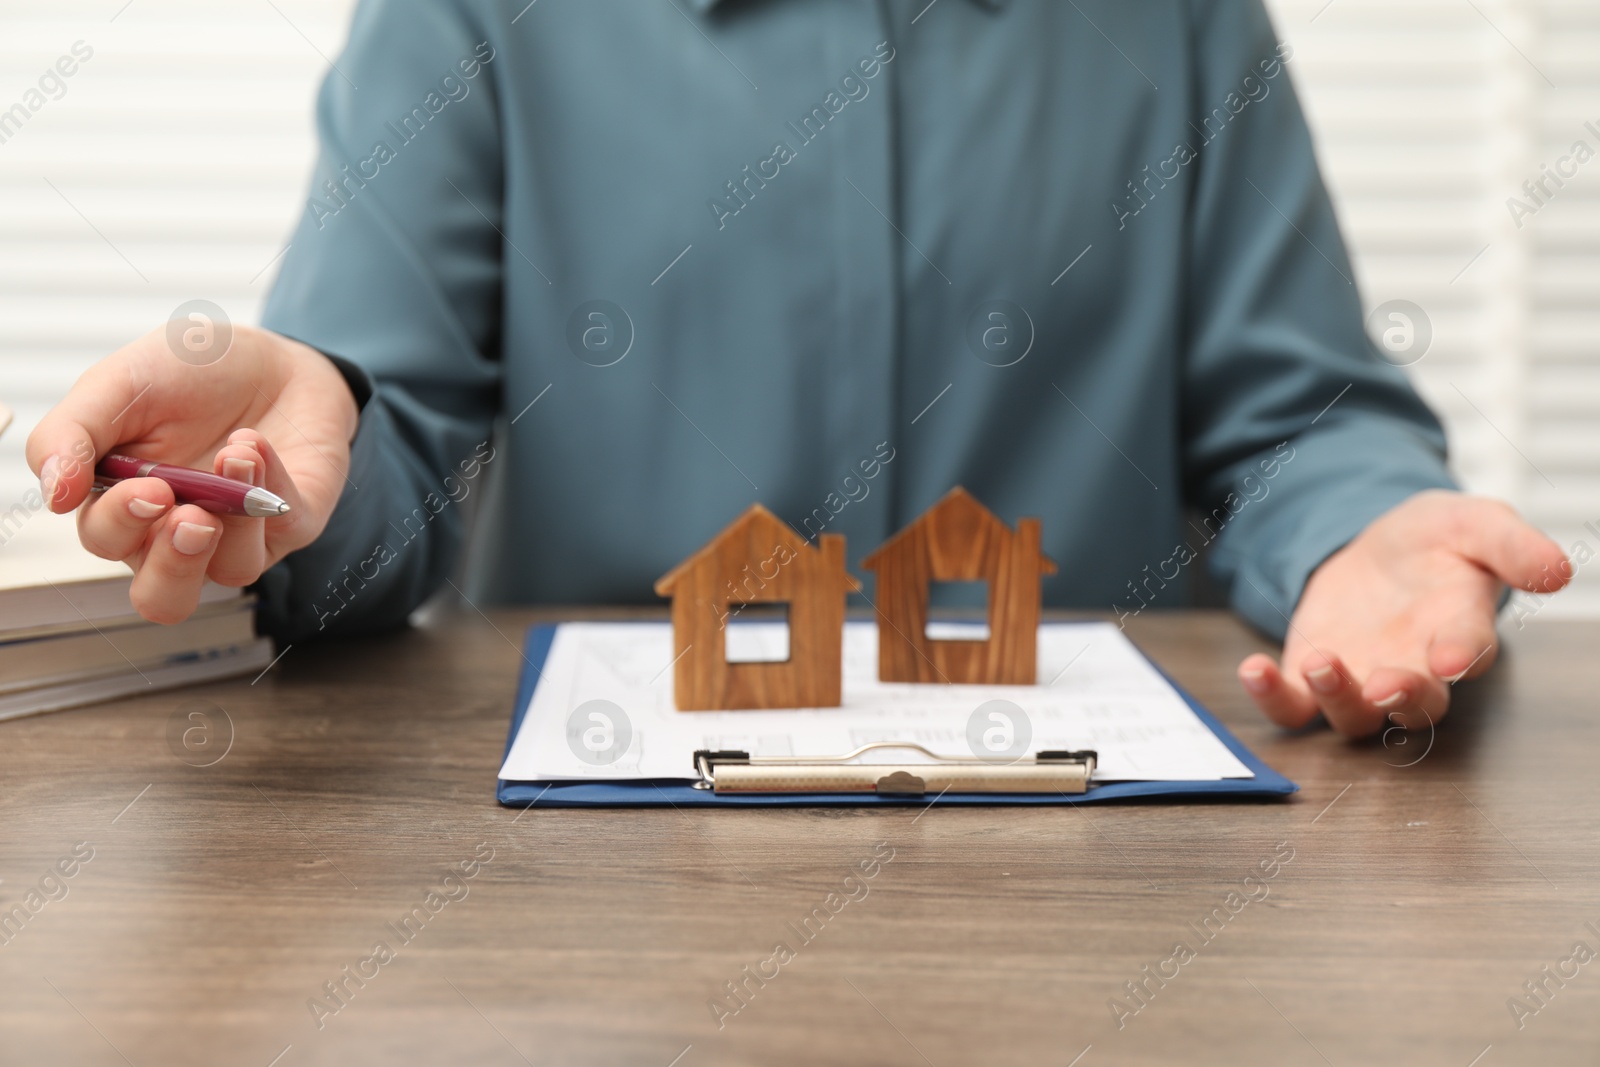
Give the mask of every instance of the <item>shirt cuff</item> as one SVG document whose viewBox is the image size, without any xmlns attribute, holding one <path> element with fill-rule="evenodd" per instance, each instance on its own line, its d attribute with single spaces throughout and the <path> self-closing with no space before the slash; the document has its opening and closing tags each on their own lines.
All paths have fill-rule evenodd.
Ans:
<svg viewBox="0 0 1600 1067">
<path fill-rule="evenodd" d="M 324 352 L 323 355 L 339 370 L 356 401 L 358 412 L 364 410 L 374 391 L 373 383 L 365 371 L 356 364 L 342 357 Z"/>
</svg>

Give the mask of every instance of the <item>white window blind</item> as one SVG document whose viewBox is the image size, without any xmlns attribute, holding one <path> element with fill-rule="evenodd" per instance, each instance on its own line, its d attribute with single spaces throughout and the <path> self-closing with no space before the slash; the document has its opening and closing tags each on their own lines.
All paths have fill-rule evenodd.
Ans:
<svg viewBox="0 0 1600 1067">
<path fill-rule="evenodd" d="M 1581 539 L 1600 555 L 1600 374 L 1589 340 L 1600 332 L 1600 157 L 1533 200 L 1522 186 L 1561 164 L 1578 140 L 1600 154 L 1600 7 L 1582 0 L 1268 0 L 1280 34 L 1296 47 L 1290 69 L 1301 92 L 1354 257 L 1365 306 L 1406 299 L 1424 310 L 1434 335 L 1427 353 L 1408 370 L 1450 427 L 1456 471 L 1469 488 L 1509 498 L 1569 548 Z M 32 485 L 20 455 L 27 430 L 90 363 L 166 318 L 181 302 L 212 299 L 239 321 L 253 321 L 301 202 L 313 151 L 312 106 L 316 85 L 343 43 L 353 0 L 75 0 L 0 0 L 0 112 L 21 104 L 28 112 L 0 128 L 0 396 L 18 412 L 18 424 L 0 442 L 0 511 Z M 1551 598 L 1542 615 L 1600 614 L 1599 559 L 1570 591 Z M 69 77 L 39 82 L 80 41 L 94 53 Z M 1536 209 L 1514 219 L 1505 202 L 1515 195 Z"/>
</svg>

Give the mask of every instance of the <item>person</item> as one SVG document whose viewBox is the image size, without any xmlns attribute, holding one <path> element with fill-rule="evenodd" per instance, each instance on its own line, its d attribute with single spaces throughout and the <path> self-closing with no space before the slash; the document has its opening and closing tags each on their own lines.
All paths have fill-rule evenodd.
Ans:
<svg viewBox="0 0 1600 1067">
<path fill-rule="evenodd" d="M 78 509 L 82 543 L 135 569 L 131 599 L 146 618 L 173 623 L 193 610 L 202 578 L 259 589 L 261 626 L 285 642 L 392 627 L 444 583 L 462 556 L 467 508 L 479 506 L 468 597 L 555 603 L 650 602 L 652 581 L 758 498 L 807 536 L 846 533 L 852 563 L 957 483 L 1007 518 L 1038 514 L 1060 573 L 1045 584 L 1046 604 L 1110 609 L 1119 619 L 1186 602 L 1202 557 L 1240 616 L 1285 642 L 1281 661 L 1253 654 L 1238 675 L 1263 712 L 1288 727 L 1323 717 L 1350 736 L 1438 720 L 1454 680 L 1488 669 L 1503 586 L 1553 592 L 1570 570 L 1558 546 L 1501 503 L 1456 492 L 1437 420 L 1364 334 L 1357 289 L 1289 75 L 1294 48 L 1278 40 L 1259 0 L 1176 0 L 1162 5 L 1030 0 L 887 0 L 825 4 L 683 0 L 619 7 L 466 0 L 365 0 L 319 97 L 320 163 L 259 328 L 234 327 L 224 348 L 192 351 L 157 329 L 92 367 L 29 437 L 27 454 L 53 510 Z M 66 459 L 86 447 L 200 466 L 269 488 L 293 505 L 280 519 L 221 518 L 175 502 L 164 482 L 134 478 L 91 498 L 91 471 Z"/>
</svg>

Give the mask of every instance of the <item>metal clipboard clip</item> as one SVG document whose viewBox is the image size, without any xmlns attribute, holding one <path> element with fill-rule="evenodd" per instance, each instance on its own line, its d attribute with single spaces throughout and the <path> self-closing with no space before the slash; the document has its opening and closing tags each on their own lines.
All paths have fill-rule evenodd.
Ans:
<svg viewBox="0 0 1600 1067">
<path fill-rule="evenodd" d="M 838 757 L 763 757 L 736 750 L 699 750 L 694 753 L 695 788 L 713 790 L 717 793 L 875 793 L 880 796 L 921 797 L 928 793 L 1086 793 L 1098 759 L 1095 750 L 1046 750 L 1011 762 L 941 756 L 916 743 L 872 742 Z M 932 759 L 932 763 L 853 763 L 866 752 L 885 749 L 912 750 Z"/>
</svg>

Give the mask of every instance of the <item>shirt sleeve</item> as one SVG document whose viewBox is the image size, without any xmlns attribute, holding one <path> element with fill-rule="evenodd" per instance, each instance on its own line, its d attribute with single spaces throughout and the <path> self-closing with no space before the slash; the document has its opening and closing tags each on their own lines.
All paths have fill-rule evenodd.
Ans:
<svg viewBox="0 0 1600 1067">
<path fill-rule="evenodd" d="M 1311 572 L 1379 515 L 1420 490 L 1455 487 L 1446 467 L 1443 428 L 1398 368 L 1383 360 L 1366 336 L 1354 276 L 1291 81 L 1293 46 L 1278 42 L 1260 0 L 1192 0 L 1191 11 L 1197 73 L 1193 93 L 1195 168 L 1188 254 L 1187 347 L 1181 387 L 1186 494 L 1199 511 L 1193 531 L 1201 541 L 1215 541 L 1209 561 L 1238 614 L 1280 640 Z"/>
<path fill-rule="evenodd" d="M 307 203 L 262 316 L 264 326 L 335 357 L 371 384 L 352 449 L 348 483 L 324 534 L 268 571 L 258 585 L 261 629 L 282 641 L 371 630 L 401 623 L 447 577 L 463 538 L 462 489 L 494 458 L 489 440 L 498 392 L 497 328 L 501 297 L 501 163 L 493 48 L 470 14 L 456 3 L 420 0 L 363 0 L 355 15 L 348 45 L 325 78 L 318 100 L 319 155 Z"/>
</svg>

